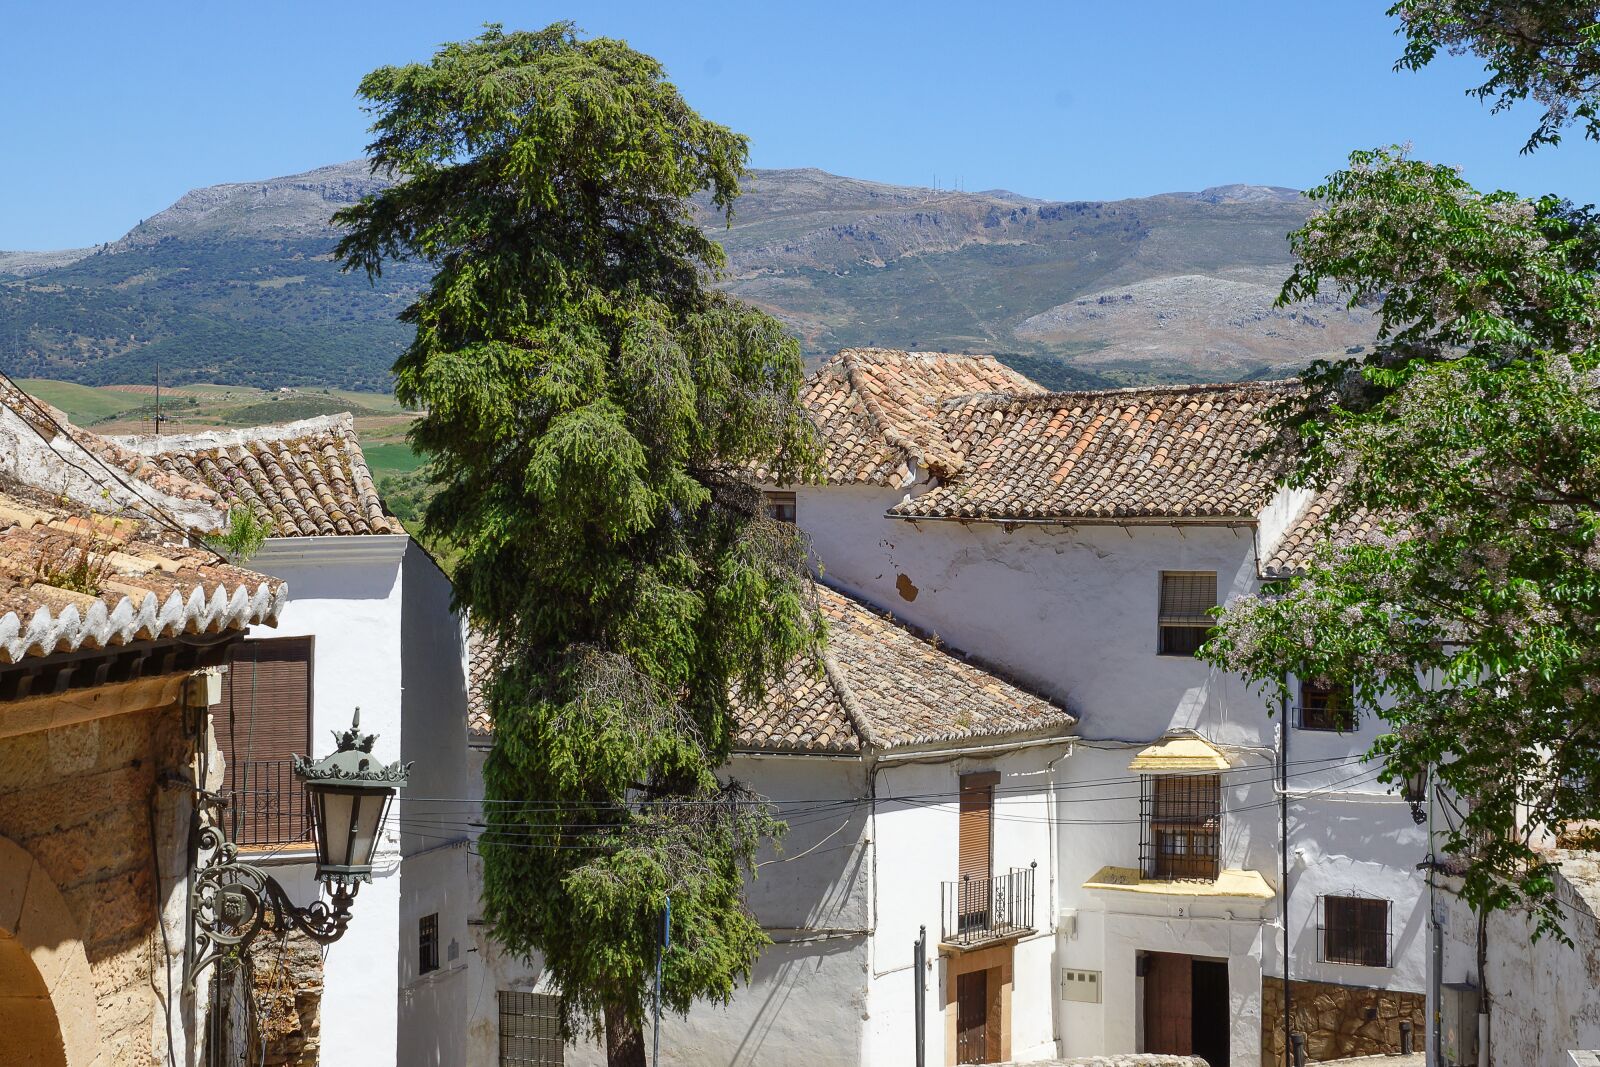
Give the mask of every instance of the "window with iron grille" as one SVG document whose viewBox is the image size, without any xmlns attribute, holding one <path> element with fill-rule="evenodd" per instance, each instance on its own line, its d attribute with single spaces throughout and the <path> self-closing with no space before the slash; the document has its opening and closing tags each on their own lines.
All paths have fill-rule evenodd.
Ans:
<svg viewBox="0 0 1600 1067">
<path fill-rule="evenodd" d="M 1356 716 L 1351 692 L 1348 686 L 1325 684 L 1303 680 L 1300 685 L 1299 728 L 1309 730 L 1349 732 L 1356 728 Z"/>
<path fill-rule="evenodd" d="M 1215 572 L 1191 572 L 1163 571 L 1160 575 L 1160 592 L 1158 650 L 1161 655 L 1192 656 L 1198 651 L 1215 622 L 1208 612 L 1217 605 L 1217 577 Z"/>
<path fill-rule="evenodd" d="M 764 497 L 765 508 L 768 516 L 776 521 L 792 523 L 796 521 L 796 500 L 794 492 L 765 492 Z"/>
<path fill-rule="evenodd" d="M 564 1060 L 564 1044 L 560 1035 L 558 1000 L 553 996 L 526 992 L 502 990 L 499 994 L 499 1067 L 562 1067 Z"/>
<path fill-rule="evenodd" d="M 1323 962 L 1380 967 L 1389 967 L 1390 930 L 1390 904 L 1389 900 L 1346 896 L 1325 896 L 1320 898 L 1322 910 L 1321 938 L 1322 957 Z"/>
<path fill-rule="evenodd" d="M 425 974 L 439 969 L 439 928 L 437 912 L 420 918 L 418 939 L 419 951 L 419 962 L 418 969 L 420 974 Z"/>
<path fill-rule="evenodd" d="M 1157 880 L 1191 880 L 1214 881 L 1219 875 L 1221 804 L 1220 775 L 1215 774 L 1141 775 L 1141 864 L 1144 877 Z"/>
</svg>

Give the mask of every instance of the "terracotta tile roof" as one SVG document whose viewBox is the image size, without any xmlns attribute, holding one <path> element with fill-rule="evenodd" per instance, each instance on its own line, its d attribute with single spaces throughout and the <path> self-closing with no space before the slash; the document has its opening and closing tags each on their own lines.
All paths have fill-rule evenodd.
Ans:
<svg viewBox="0 0 1600 1067">
<path fill-rule="evenodd" d="M 940 485 L 891 509 L 900 517 L 987 520 L 1113 521 L 1146 518 L 1186 520 L 1251 518 L 1272 492 L 1273 471 L 1250 453 L 1267 438 L 1261 415 L 1291 385 L 1273 382 L 1055 393 L 1029 397 L 974 397 L 945 404 L 938 416 L 944 435 L 965 458 L 959 470 Z"/>
<path fill-rule="evenodd" d="M 875 747 L 890 748 L 1009 734 L 1069 730 L 1077 719 L 1059 706 L 1023 690 L 868 605 L 827 588 L 819 588 L 821 607 L 831 626 L 824 664 L 866 741 Z"/>
<path fill-rule="evenodd" d="M 467 723 L 469 736 L 479 738 L 491 737 L 493 733 L 493 722 L 489 707 L 487 692 L 494 668 L 494 643 L 477 631 L 470 631 L 468 637 L 467 690 Z"/>
<path fill-rule="evenodd" d="M 273 624 L 286 600 L 286 587 L 281 581 L 217 561 L 213 553 L 170 543 L 153 523 L 133 513 L 98 514 L 59 503 L 59 499 L 8 481 L 0 483 L 0 662 L 9 663 L 59 652 L 105 648 L 173 636 L 238 630 L 255 623 Z M 45 571 L 82 560 L 85 552 L 90 563 L 100 569 L 95 592 L 76 592 L 47 582 Z"/>
<path fill-rule="evenodd" d="M 818 428 L 824 451 L 823 463 L 828 484 L 909 485 L 918 466 L 946 474 L 960 465 L 960 456 L 942 436 L 936 416 L 941 404 L 955 398 L 979 393 L 1038 394 L 1041 387 L 989 356 L 863 348 L 842 350 L 807 379 L 800 396 Z M 771 472 L 758 468 L 757 477 L 769 480 Z"/>
<path fill-rule="evenodd" d="M 1343 484 L 1336 483 L 1312 495 L 1258 569 L 1262 577 L 1282 577 L 1302 573 L 1320 546 L 1327 543 L 1339 546 L 1352 544 L 1372 536 L 1378 529 L 1378 524 L 1371 513 L 1363 509 L 1350 509 L 1335 517 Z"/>
<path fill-rule="evenodd" d="M 1077 720 L 1060 707 L 1020 689 L 874 609 L 835 590 L 817 586 L 818 605 L 829 624 L 828 646 L 819 661 L 795 661 L 759 703 L 736 699 L 735 750 L 855 755 L 868 747 L 883 749 L 988 736 L 1069 729 Z M 470 675 L 468 732 L 481 737 L 493 732 L 483 690 L 488 681 L 492 653 L 475 640 Z"/>
<path fill-rule="evenodd" d="M 247 503 L 260 518 L 271 523 L 274 537 L 404 533 L 401 523 L 385 511 L 371 477 L 349 413 L 277 425 L 190 434 L 115 438 L 113 442 L 147 458 L 168 473 L 207 485 L 226 500 Z"/>
</svg>

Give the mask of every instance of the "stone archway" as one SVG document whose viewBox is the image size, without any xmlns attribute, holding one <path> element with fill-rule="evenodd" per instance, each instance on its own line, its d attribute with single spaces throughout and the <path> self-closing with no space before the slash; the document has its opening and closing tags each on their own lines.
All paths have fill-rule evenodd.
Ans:
<svg viewBox="0 0 1600 1067">
<path fill-rule="evenodd" d="M 92 1067 L 97 1055 L 96 999 L 92 976 L 75 920 L 49 875 L 28 852 L 10 840 L 0 836 L 0 1063 L 22 1067 Z"/>
</svg>

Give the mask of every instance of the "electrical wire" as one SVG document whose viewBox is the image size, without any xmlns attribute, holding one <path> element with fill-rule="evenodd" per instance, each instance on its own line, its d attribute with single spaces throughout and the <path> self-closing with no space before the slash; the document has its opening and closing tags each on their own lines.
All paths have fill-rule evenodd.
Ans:
<svg viewBox="0 0 1600 1067">
<path fill-rule="evenodd" d="M 711 806 L 765 806 L 784 803 L 770 800 L 731 801 L 712 798 L 679 798 L 605 803 L 541 798 L 521 799 L 494 799 L 490 798 L 407 796 L 401 800 L 407 812 L 419 806 L 452 806 L 476 811 L 486 806 L 501 805 L 528 811 L 578 809 L 588 811 L 639 811 L 654 805 L 665 807 Z M 1130 775 L 1126 773 L 1115 776 L 1058 783 L 1047 788 L 1055 792 L 1127 784 Z M 1367 755 L 1344 755 L 1292 761 L 1289 766 L 1325 765 L 1324 769 L 1332 771 L 1335 766 L 1369 762 Z M 916 801 L 930 799 L 944 801 L 959 797 L 959 789 L 906 794 L 894 798 L 878 797 L 879 801 Z M 1267 778 L 1276 778 L 1275 765 L 1230 768 L 1216 772 L 1220 775 L 1267 774 Z M 1045 787 L 1019 785 L 994 788 L 993 795 L 1000 796 L 1014 793 L 1035 794 Z M 852 796 L 840 798 L 806 798 L 806 804 L 861 803 L 865 798 Z"/>
<path fill-rule="evenodd" d="M 93 450 L 84 445 L 71 435 L 40 402 L 19 387 L 12 378 L 0 371 L 0 378 L 21 396 L 30 408 L 56 430 L 59 435 L 74 443 L 115 481 L 155 513 L 149 516 L 187 542 L 190 538 L 190 531 L 164 508 L 148 498 L 125 479 L 119 471 Z M 23 419 L 52 453 L 95 483 L 99 483 L 100 479 L 69 457 L 56 450 L 52 441 L 36 426 Z M 218 562 L 228 562 L 222 554 L 206 546 Z"/>
<path fill-rule="evenodd" d="M 501 825 L 507 828 L 469 823 L 457 827 L 425 823 L 418 825 L 402 818 L 401 823 L 406 832 L 425 839 L 454 840 L 460 829 L 480 829 L 489 833 L 495 846 L 540 851 L 593 851 L 602 845 L 596 842 L 567 843 L 578 830 L 616 830 L 624 828 L 619 824 L 586 824 L 535 826 L 508 822 Z M 1078 819 L 1055 816 L 1019 816 L 996 810 L 991 816 L 992 821 L 1052 827 L 1069 826 L 1119 826 L 1140 825 L 1146 821 L 1144 817 L 1121 819 L 1090 818 Z M 1316 789 L 1306 790 L 1298 796 L 1299 800 L 1315 799 L 1375 779 L 1381 770 L 1366 769 Z M 1218 816 L 1238 815 L 1275 807 L 1278 802 L 1274 800 L 1218 809 Z M 840 825 L 835 834 L 848 824 L 851 814 Z M 917 807 L 943 806 L 932 803 L 919 803 Z M 630 834 L 637 834 L 641 828 L 629 827 Z M 857 804 L 871 803 L 863 798 Z M 442 834 L 436 831 L 457 831 Z"/>
</svg>

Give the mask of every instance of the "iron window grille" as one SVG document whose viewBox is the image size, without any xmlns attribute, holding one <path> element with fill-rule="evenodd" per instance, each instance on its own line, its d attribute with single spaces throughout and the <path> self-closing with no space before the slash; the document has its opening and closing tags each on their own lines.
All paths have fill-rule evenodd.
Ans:
<svg viewBox="0 0 1600 1067">
<path fill-rule="evenodd" d="M 795 523 L 797 514 L 795 492 L 766 492 L 763 497 L 767 515 L 774 520 L 791 524 Z"/>
<path fill-rule="evenodd" d="M 564 1060 L 564 1043 L 561 1036 L 558 1000 L 555 996 L 516 991 L 502 990 L 498 992 L 499 1012 L 499 1067 L 562 1067 Z"/>
<path fill-rule="evenodd" d="M 1141 870 L 1144 877 L 1154 880 L 1185 880 L 1216 881 L 1220 870 L 1221 782 L 1219 774 L 1141 775 Z"/>
<path fill-rule="evenodd" d="M 420 917 L 418 938 L 419 952 L 419 974 L 425 974 L 438 970 L 440 965 L 439 946 L 439 925 L 437 912 Z"/>
<path fill-rule="evenodd" d="M 1163 655 L 1193 656 L 1200 648 L 1215 623 L 1209 612 L 1218 605 L 1216 572 L 1193 572 L 1163 571 L 1160 575 L 1160 600 L 1158 622 L 1158 652 Z"/>
<path fill-rule="evenodd" d="M 1319 931 L 1320 961 L 1329 963 L 1379 967 L 1390 967 L 1391 929 L 1391 907 L 1387 899 L 1352 896 L 1323 896 L 1318 899 L 1322 913 Z"/>
<path fill-rule="evenodd" d="M 1300 685 L 1300 702 L 1297 708 L 1296 727 L 1303 730 L 1338 732 L 1353 732 L 1357 727 L 1358 720 L 1351 693 L 1347 686 L 1323 685 L 1303 680 Z"/>
</svg>

